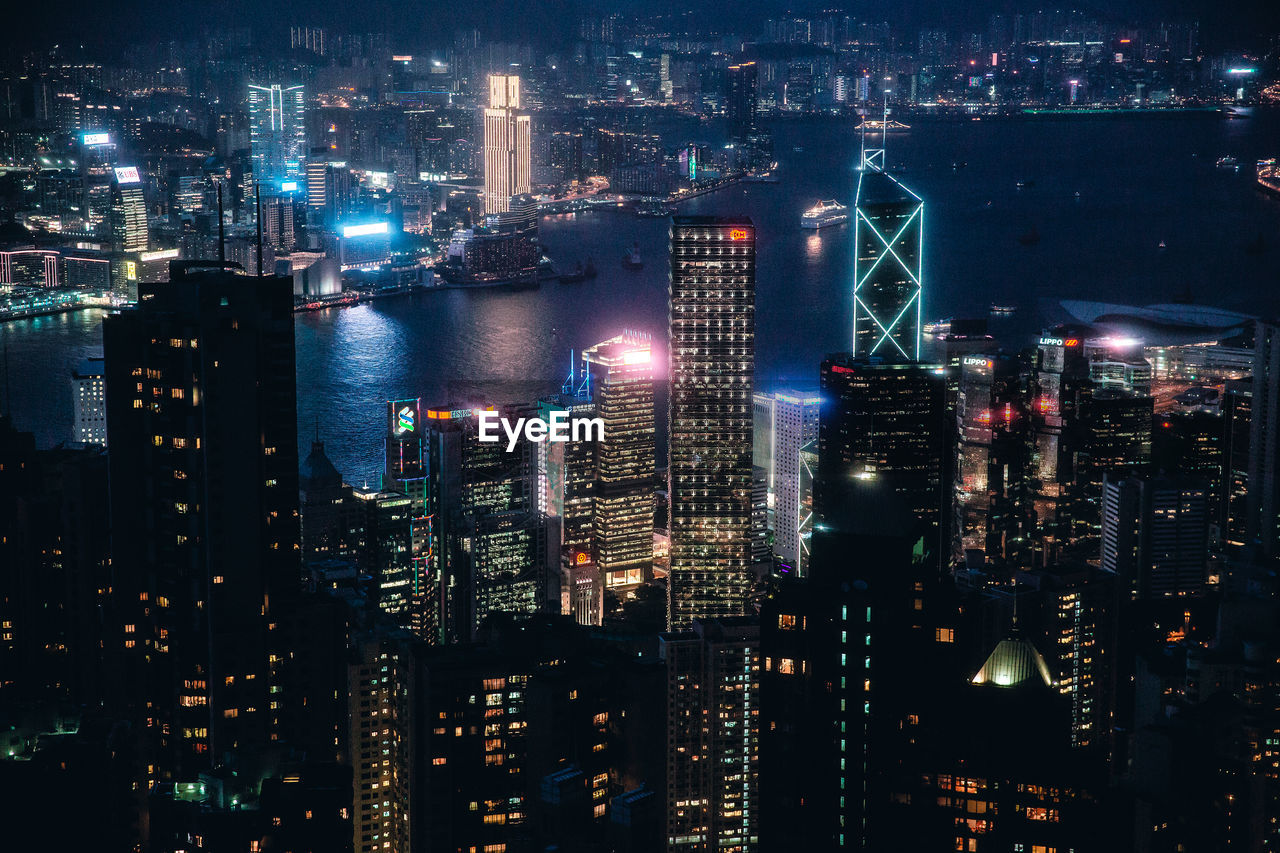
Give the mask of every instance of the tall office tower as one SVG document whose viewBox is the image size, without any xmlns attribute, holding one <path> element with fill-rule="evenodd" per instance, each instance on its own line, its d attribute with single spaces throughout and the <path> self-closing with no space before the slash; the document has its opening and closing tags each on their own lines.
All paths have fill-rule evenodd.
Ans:
<svg viewBox="0 0 1280 853">
<path fill-rule="evenodd" d="M 1035 522 L 1029 513 L 1028 488 L 1029 463 L 1028 430 L 1029 415 L 1022 390 L 1020 365 L 1015 359 L 1002 355 L 965 355 L 960 360 L 960 377 L 956 412 L 958 444 L 956 457 L 952 560 L 962 560 L 971 552 L 981 552 L 985 558 L 1024 567 L 1029 565 L 1025 539 Z"/>
<path fill-rule="evenodd" d="M 821 396 L 795 391 L 783 391 L 768 395 L 768 400 L 761 400 L 762 395 L 756 394 L 755 413 L 769 416 L 769 425 L 756 424 L 756 435 L 762 435 L 767 448 L 760 451 L 768 462 L 768 481 L 771 485 L 771 506 L 773 510 L 773 550 L 783 564 L 796 574 L 804 575 L 812 526 L 812 494 Z"/>
<path fill-rule="evenodd" d="M 728 99 L 726 105 L 726 113 L 728 121 L 728 133 L 731 143 L 736 147 L 746 147 L 757 130 L 758 96 L 758 69 L 755 62 L 747 62 L 730 66 L 727 71 L 727 83 Z"/>
<path fill-rule="evenodd" d="M 414 500 L 404 494 L 380 490 L 356 488 L 351 492 L 363 535 L 357 563 L 363 573 L 372 578 L 368 593 L 380 609 L 406 628 L 414 628 L 422 623 L 422 617 L 414 611 L 418 602 L 413 545 Z"/>
<path fill-rule="evenodd" d="M 1260 321 L 1256 324 L 1250 424 L 1250 456 L 1248 480 L 1248 539 L 1260 543 L 1264 553 L 1271 557 L 1280 553 L 1280 325 Z"/>
<path fill-rule="evenodd" d="M 821 392 L 825 402 L 819 426 L 819 474 L 815 489 L 816 520 L 841 509 L 837 499 L 844 484 L 851 479 L 880 482 L 884 500 L 894 504 L 893 511 L 913 516 L 928 527 L 928 551 L 940 563 L 950 551 L 950 512 L 950 504 L 953 425 L 949 421 L 946 396 L 947 369 L 935 365 L 868 362 L 845 355 L 832 355 L 821 364 Z"/>
<path fill-rule="evenodd" d="M 587 349 L 581 354 L 591 374 L 591 384 L 597 415 L 603 422 L 605 432 L 595 448 L 596 467 L 593 494 L 593 559 L 607 589 L 624 592 L 652 578 L 655 482 L 655 443 L 654 376 L 649 337 L 630 331 Z"/>
<path fill-rule="evenodd" d="M 769 507 L 768 474 L 766 469 L 753 465 L 752 470 L 751 529 L 751 560 L 754 566 L 772 566 L 772 544 L 769 520 L 770 514 Z"/>
<path fill-rule="evenodd" d="M 416 398 L 387 402 L 387 417 L 388 431 L 386 436 L 383 487 L 388 490 L 399 492 L 410 498 L 410 527 L 413 568 L 412 591 L 413 605 L 409 624 L 415 635 L 431 643 L 440 642 L 442 607 L 438 556 L 434 551 L 434 526 L 428 505 L 426 487 L 427 465 L 426 453 L 428 426 L 424 421 L 425 411 Z"/>
<path fill-rule="evenodd" d="M 521 112 L 520 77 L 515 75 L 489 75 L 489 106 L 484 111 L 484 140 L 485 154 L 484 213 L 493 214 L 507 211 L 511 196 L 530 193 L 532 189 L 531 142 L 531 120 L 529 115 Z"/>
<path fill-rule="evenodd" d="M 760 627 L 758 620 L 748 617 L 726 617 L 706 620 L 695 619 L 690 630 L 660 635 L 660 655 L 667 669 L 667 851 L 754 851 L 759 849 L 759 712 L 761 665 L 759 649 Z"/>
<path fill-rule="evenodd" d="M 1085 432 L 1082 427 L 1082 409 L 1092 391 L 1080 338 L 1065 330 L 1056 330 L 1040 338 L 1030 392 L 1032 403 L 1032 463 L 1033 503 L 1037 518 L 1034 546 L 1040 551 L 1036 558 L 1042 566 L 1054 563 L 1061 548 L 1087 533 L 1080 504 L 1083 500 L 1077 481 L 1077 458 L 1083 451 Z"/>
<path fill-rule="evenodd" d="M 138 167 L 129 166 L 114 168 L 115 179 L 112 184 L 111 205 L 108 219 L 113 250 L 119 252 L 142 252 L 149 248 L 149 227 L 144 185 Z"/>
<path fill-rule="evenodd" d="M 84 359 L 72 374 L 73 429 L 73 441 L 80 443 L 107 445 L 105 385 L 103 357 Z"/>
<path fill-rule="evenodd" d="M 305 167 L 305 179 L 306 203 L 309 213 L 313 211 L 323 211 L 326 206 L 327 196 L 327 174 L 331 164 L 325 161 L 328 153 L 324 148 L 318 149 L 313 148 Z"/>
<path fill-rule="evenodd" d="M 173 282 L 142 284 L 138 306 L 107 316 L 104 326 L 111 478 L 111 513 L 116 590 L 125 608 L 121 637 L 127 662 L 140 670 L 141 684 L 129 685 L 156 751 L 152 780 L 183 781 L 219 762 L 231 751 L 263 747 L 275 738 L 287 697 L 278 692 L 285 660 L 278 623 L 289 611 L 300 587 L 298 483 L 292 281 L 284 277 L 248 277 L 222 272 L 177 271 Z"/>
<path fill-rule="evenodd" d="M 307 151 L 304 89 L 302 85 L 287 86 L 275 83 L 262 85 L 248 84 L 248 104 L 250 145 L 254 182 L 273 191 L 283 189 L 282 184 L 300 179 L 303 175 Z"/>
<path fill-rule="evenodd" d="M 583 153 L 584 135 L 579 132 L 556 132 L 551 135 L 549 145 L 550 173 L 556 183 L 568 184 L 574 181 L 583 181 L 586 176 Z"/>
<path fill-rule="evenodd" d="M 322 56 L 326 54 L 326 30 L 318 27 L 302 26 L 290 26 L 290 40 L 291 48 L 295 50 L 306 50 Z"/>
<path fill-rule="evenodd" d="M 425 409 L 425 513 L 429 526 L 429 567 L 442 598 L 441 638 L 446 642 L 469 641 L 488 617 L 497 612 L 531 614 L 548 610 L 548 550 L 547 523 L 538 507 L 535 443 L 522 439 L 511 453 L 504 442 L 480 442 L 477 421 L 478 409 Z M 511 422 L 535 414 L 531 406 L 503 405 L 496 410 Z"/>
<path fill-rule="evenodd" d="M 887 361 L 910 362 L 919 360 L 922 301 L 924 202 L 917 196 L 888 174 L 865 165 L 859 173 L 855 204 L 855 237 L 853 355 L 859 357 L 879 357 Z"/>
<path fill-rule="evenodd" d="M 1222 473 L 1222 498 L 1219 508 L 1218 524 L 1220 541 L 1227 544 L 1244 545 L 1247 531 L 1249 493 L 1248 486 L 1250 456 L 1252 380 L 1234 380 L 1226 383 L 1221 404 L 1223 424 Z"/>
<path fill-rule="evenodd" d="M 671 390 L 669 414 L 669 485 L 671 546 L 668 621 L 673 630 L 685 630 L 697 619 L 740 614 L 744 610 L 749 581 L 752 470 L 755 282 L 755 230 L 749 218 L 675 217 L 671 229 L 669 382 Z"/>
<path fill-rule="evenodd" d="M 1104 758 L 1111 754 L 1116 708 L 1116 665 L 1118 618 L 1117 578 L 1114 573 L 1083 565 L 1067 567 L 1060 566 L 1018 574 L 1019 589 L 1030 587 L 1036 592 L 1020 595 L 1018 625 L 1028 635 L 1043 640 L 1038 646 L 1046 650 L 1045 659 L 1059 693 L 1068 698 L 1071 704 L 1071 743 L 1074 748 L 1095 750 Z"/>
<path fill-rule="evenodd" d="M 1078 477 L 1091 487 L 1090 498 L 1096 502 L 1096 491 L 1105 473 L 1119 474 L 1144 472 L 1149 466 L 1151 459 L 1153 401 L 1152 397 L 1126 392 L 1119 388 L 1096 388 L 1083 407 L 1083 425 L 1087 432 L 1083 451 L 1078 461 L 1079 466 Z"/>
<path fill-rule="evenodd" d="M 1224 459 L 1224 419 L 1220 409 L 1195 409 L 1187 411 L 1176 411 L 1156 415 L 1152 435 L 1152 471 L 1198 480 L 1206 486 L 1210 522 L 1216 532 L 1219 522 L 1223 492 L 1222 474 Z"/>
<path fill-rule="evenodd" d="M 345 763 L 352 769 L 354 788 L 352 819 L 354 853 L 409 853 L 416 822 L 412 820 L 414 775 L 413 726 L 416 668 L 410 635 L 401 629 L 390 629 L 376 623 L 371 627 L 354 633 L 350 638 L 346 672 L 347 722 Z"/>
<path fill-rule="evenodd" d="M 288 196 L 271 196 L 262 198 L 261 210 L 263 243 L 280 252 L 291 252 L 296 244 L 295 231 L 295 216 L 293 199 Z"/>
<path fill-rule="evenodd" d="M 1130 595 L 1143 600 L 1196 595 L 1204 591 L 1208 571 L 1209 523 L 1206 488 L 1197 481 L 1180 481 L 1164 477 L 1108 475 L 1103 485 L 1101 567 L 1115 573 Z"/>
</svg>

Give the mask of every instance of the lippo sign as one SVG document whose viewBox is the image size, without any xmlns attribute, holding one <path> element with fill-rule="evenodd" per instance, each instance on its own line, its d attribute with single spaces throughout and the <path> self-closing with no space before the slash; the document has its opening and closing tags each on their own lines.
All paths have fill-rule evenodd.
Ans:
<svg viewBox="0 0 1280 853">
<path fill-rule="evenodd" d="M 506 452 L 513 452 L 522 436 L 525 440 L 536 443 L 557 442 L 601 441 L 604 437 L 604 421 L 600 418 L 572 418 L 568 410 L 552 410 L 547 418 L 536 417 L 518 418 L 513 422 L 496 411 L 482 410 L 477 412 L 479 442 L 498 443 L 505 434 L 507 443 Z"/>
</svg>

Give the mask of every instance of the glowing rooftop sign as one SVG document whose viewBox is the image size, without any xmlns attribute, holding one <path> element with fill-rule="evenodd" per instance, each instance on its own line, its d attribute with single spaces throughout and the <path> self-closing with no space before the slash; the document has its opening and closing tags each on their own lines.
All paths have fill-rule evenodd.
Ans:
<svg viewBox="0 0 1280 853">
<path fill-rule="evenodd" d="M 110 140 L 109 133 L 103 132 L 83 133 L 82 142 L 85 146 L 94 146 L 98 145 L 109 144 Z"/>
<path fill-rule="evenodd" d="M 388 224 L 384 222 L 371 223 L 345 226 L 342 233 L 344 238 L 348 238 L 384 234 L 388 234 Z"/>
<path fill-rule="evenodd" d="M 118 184 L 134 184 L 141 183 L 141 178 L 137 167 L 133 166 L 128 166 L 124 167 L 116 167 L 114 171 Z"/>
</svg>

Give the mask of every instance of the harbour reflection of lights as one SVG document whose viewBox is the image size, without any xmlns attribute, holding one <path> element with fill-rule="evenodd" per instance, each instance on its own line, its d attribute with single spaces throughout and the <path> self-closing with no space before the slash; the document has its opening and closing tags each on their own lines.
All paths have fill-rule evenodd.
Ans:
<svg viewBox="0 0 1280 853">
<path fill-rule="evenodd" d="M 806 239 L 806 257 L 810 260 L 815 260 L 820 256 L 822 249 L 822 240 L 819 233 L 813 233 Z"/>
</svg>

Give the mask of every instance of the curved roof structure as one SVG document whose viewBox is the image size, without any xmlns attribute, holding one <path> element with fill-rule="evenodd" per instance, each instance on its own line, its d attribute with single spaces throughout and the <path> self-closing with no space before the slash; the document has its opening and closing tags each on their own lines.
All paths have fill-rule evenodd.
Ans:
<svg viewBox="0 0 1280 853">
<path fill-rule="evenodd" d="M 972 680 L 975 685 L 989 684 L 997 687 L 1038 686 L 1053 687 L 1053 678 L 1043 657 L 1030 641 L 1024 638 L 1015 630 L 1010 636 L 1000 641 Z"/>
</svg>

